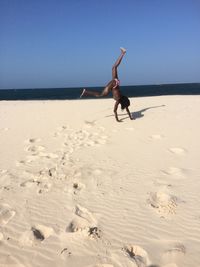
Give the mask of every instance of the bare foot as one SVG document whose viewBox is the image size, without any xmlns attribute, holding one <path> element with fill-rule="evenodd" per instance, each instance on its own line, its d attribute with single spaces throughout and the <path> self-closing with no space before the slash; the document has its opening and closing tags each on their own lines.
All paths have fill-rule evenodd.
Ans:
<svg viewBox="0 0 200 267">
<path fill-rule="evenodd" d="M 84 94 L 86 90 L 87 89 L 83 89 L 82 93 L 81 93 L 80 97 L 81 99 Z"/>
<path fill-rule="evenodd" d="M 126 49 L 122 47 L 120 47 L 120 49 L 123 55 L 124 54 L 126 53 Z"/>
</svg>

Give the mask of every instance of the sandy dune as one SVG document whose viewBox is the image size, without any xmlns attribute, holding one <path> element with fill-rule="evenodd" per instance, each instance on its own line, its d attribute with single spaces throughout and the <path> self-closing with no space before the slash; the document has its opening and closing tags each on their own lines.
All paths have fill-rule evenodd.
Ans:
<svg viewBox="0 0 200 267">
<path fill-rule="evenodd" d="M 114 103 L 112 99 L 65 101 L 4 101 L 0 102 L 0 241 L 0 267 L 19 267 L 55 266 L 64 267 L 200 267 L 200 213 L 199 209 L 200 171 L 199 159 L 200 155 L 200 96 L 161 96 L 131 99 L 131 111 L 136 120 L 131 121 L 126 114 L 119 110 L 120 123 L 115 122 L 112 111 Z"/>
</svg>

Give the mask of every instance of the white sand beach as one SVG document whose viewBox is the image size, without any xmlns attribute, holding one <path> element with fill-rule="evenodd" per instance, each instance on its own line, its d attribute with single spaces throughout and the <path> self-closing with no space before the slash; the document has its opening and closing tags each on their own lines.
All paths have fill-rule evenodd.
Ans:
<svg viewBox="0 0 200 267">
<path fill-rule="evenodd" d="M 130 110 L 136 120 L 131 121 L 125 112 L 119 111 L 119 117 L 123 122 L 116 122 L 113 113 L 114 100 L 110 99 L 63 101 L 0 101 L 0 267 L 134 267 L 200 267 L 200 193 L 200 141 L 200 96 L 161 96 L 157 97 L 132 98 Z"/>
</svg>

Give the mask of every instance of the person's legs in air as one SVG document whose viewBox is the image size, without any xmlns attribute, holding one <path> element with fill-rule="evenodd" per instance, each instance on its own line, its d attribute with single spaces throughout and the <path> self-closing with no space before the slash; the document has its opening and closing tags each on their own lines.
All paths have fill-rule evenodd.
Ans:
<svg viewBox="0 0 200 267">
<path fill-rule="evenodd" d="M 112 79 L 114 79 L 110 81 L 103 90 L 102 92 L 92 91 L 84 89 L 83 90 L 80 96 L 80 99 L 83 96 L 89 96 L 102 97 L 108 95 L 110 91 L 111 91 L 114 86 L 116 86 L 116 82 L 115 79 L 119 80 L 118 79 L 117 69 L 119 65 L 120 64 L 122 59 L 126 52 L 127 51 L 123 48 L 119 48 L 121 49 L 121 53 L 117 60 L 114 64 L 112 68 Z"/>
<path fill-rule="evenodd" d="M 121 49 L 121 53 L 117 60 L 114 64 L 112 68 L 112 77 L 113 81 L 114 79 L 118 79 L 118 76 L 117 69 L 121 62 L 124 55 L 125 55 L 126 51 L 124 48 L 119 48 Z"/>
</svg>

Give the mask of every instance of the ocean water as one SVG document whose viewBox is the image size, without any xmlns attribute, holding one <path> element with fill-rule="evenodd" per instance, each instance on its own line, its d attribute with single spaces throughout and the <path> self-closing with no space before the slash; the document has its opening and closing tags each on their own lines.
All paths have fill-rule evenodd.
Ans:
<svg viewBox="0 0 200 267">
<path fill-rule="evenodd" d="M 53 100 L 65 99 L 72 100 L 79 99 L 80 94 L 83 88 L 60 88 L 26 89 L 0 89 L 0 100 Z M 126 86 L 120 86 L 121 93 L 129 97 L 144 97 L 149 96 L 172 95 L 200 95 L 200 83 L 185 83 L 181 84 L 172 84 L 150 85 Z M 89 87 L 86 89 L 100 91 L 104 88 L 102 87 L 94 87 L 92 88 Z M 113 97 L 111 93 L 106 97 L 110 98 Z M 89 97 L 83 97 L 83 99 L 88 99 Z M 95 97 L 90 97 L 91 99 Z"/>
</svg>

